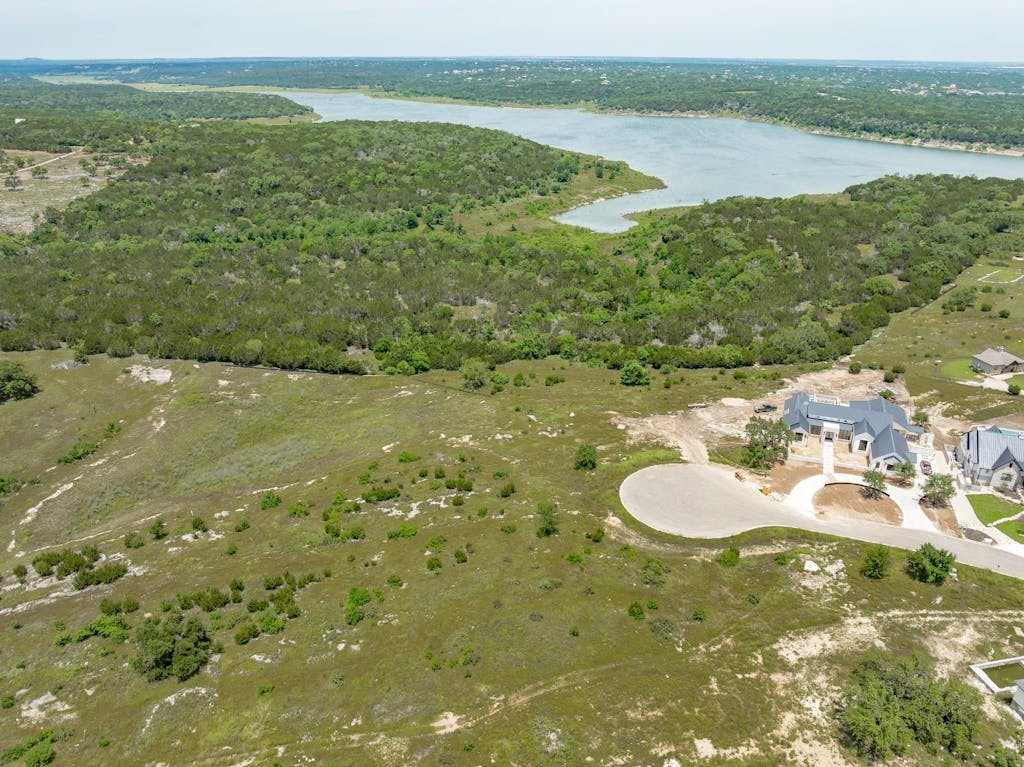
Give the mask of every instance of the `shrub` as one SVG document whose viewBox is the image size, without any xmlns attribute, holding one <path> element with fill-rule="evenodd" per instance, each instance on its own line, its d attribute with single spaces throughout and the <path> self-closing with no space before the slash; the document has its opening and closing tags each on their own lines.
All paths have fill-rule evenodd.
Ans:
<svg viewBox="0 0 1024 767">
<path fill-rule="evenodd" d="M 401 490 L 396 487 L 390 487 L 376 486 L 363 494 L 363 500 L 368 503 L 377 503 L 398 498 L 401 494 Z"/>
<path fill-rule="evenodd" d="M 862 369 L 861 363 L 857 362 L 851 362 L 848 367 L 848 372 L 852 374 L 859 374 Z"/>
<path fill-rule="evenodd" d="M 305 501 L 298 501 L 289 508 L 288 515 L 289 518 L 297 518 L 308 517 L 310 513 L 310 504 Z"/>
<path fill-rule="evenodd" d="M 465 496 L 457 495 L 452 498 L 452 505 L 455 507 L 462 507 L 465 503 Z"/>
<path fill-rule="evenodd" d="M 394 530 L 388 532 L 387 537 L 390 539 L 411 538 L 417 535 L 417 528 L 413 525 L 404 521 Z"/>
<path fill-rule="evenodd" d="M 631 360 L 623 366 L 620 377 L 620 381 L 623 385 L 630 386 L 644 386 L 650 384 L 650 378 L 648 373 L 641 363 L 635 360 Z"/>
<path fill-rule="evenodd" d="M 282 502 L 282 497 L 273 491 L 267 491 L 262 494 L 259 504 L 261 510 L 268 510 L 280 506 Z"/>
<path fill-rule="evenodd" d="M 720 554 L 718 560 L 721 565 L 727 567 L 734 567 L 738 565 L 740 558 L 740 552 L 738 548 L 732 547 Z"/>
<path fill-rule="evenodd" d="M 517 531 L 517 527 L 515 523 L 506 523 L 500 527 L 502 532 L 508 534 L 512 534 Z"/>
<path fill-rule="evenodd" d="M 98 449 L 98 443 L 90 442 L 80 440 L 72 446 L 67 453 L 59 458 L 58 462 L 64 464 L 69 464 L 83 459 L 95 453 Z"/>
<path fill-rule="evenodd" d="M 883 378 L 884 382 L 889 383 L 895 382 L 897 376 L 895 372 L 891 371 L 884 371 Z"/>
<path fill-rule="evenodd" d="M 267 609 L 269 605 L 267 601 L 260 599 L 252 599 L 247 604 L 247 610 L 251 613 L 261 612 Z"/>
<path fill-rule="evenodd" d="M 394 588 L 399 588 L 404 585 L 403 579 L 399 576 L 395 574 L 391 574 L 386 580 L 386 584 Z"/>
<path fill-rule="evenodd" d="M 21 363 L 0 360 L 0 402 L 30 398 L 39 391 L 36 377 L 26 371 Z"/>
<path fill-rule="evenodd" d="M 863 562 L 860 571 L 864 576 L 873 579 L 882 579 L 887 575 L 891 562 L 891 555 L 889 551 L 886 547 L 879 545 L 875 545 L 868 548 Z"/>
<path fill-rule="evenodd" d="M 602 541 L 604 536 L 604 532 L 603 528 L 597 528 L 595 531 L 586 533 L 585 537 L 595 543 L 598 543 Z"/>
<path fill-rule="evenodd" d="M 629 606 L 627 610 L 629 616 L 638 621 L 643 620 L 645 616 L 643 605 L 639 601 L 634 601 Z"/>
<path fill-rule="evenodd" d="M 1002 309 L 999 313 L 999 317 L 1005 319 L 1009 318 L 1010 316 L 1010 311 L 1007 309 Z"/>
<path fill-rule="evenodd" d="M 113 583 L 128 573 L 128 568 L 126 564 L 117 561 L 107 563 L 97 569 L 80 571 L 74 576 L 73 587 L 77 590 L 81 590 L 93 585 Z"/>
<path fill-rule="evenodd" d="M 927 542 L 917 550 L 907 555 L 907 572 L 914 578 L 924 583 L 942 583 L 949 574 L 956 560 L 955 554 L 938 548 Z"/>
<path fill-rule="evenodd" d="M 285 629 L 286 623 L 285 619 L 277 615 L 270 613 L 266 613 L 260 619 L 258 626 L 261 632 L 267 634 L 272 635 L 281 633 Z"/>
<path fill-rule="evenodd" d="M 243 645 L 256 638 L 261 634 L 260 630 L 254 622 L 250 620 L 244 620 L 239 626 L 234 636 L 236 644 Z"/>
<path fill-rule="evenodd" d="M 421 459 L 420 455 L 407 451 L 402 451 L 397 458 L 400 463 L 409 463 L 417 461 Z M 420 476 L 426 476 L 425 473 Z"/>
<path fill-rule="evenodd" d="M 27 575 L 27 569 L 26 565 L 22 563 L 17 563 L 12 569 L 12 574 L 20 581 L 26 580 Z"/>
<path fill-rule="evenodd" d="M 124 544 L 126 548 L 131 549 L 141 548 L 145 545 L 143 539 L 136 532 L 129 532 L 124 537 Z"/>
<path fill-rule="evenodd" d="M 284 578 L 278 574 L 274 576 L 266 576 L 264 579 L 264 588 L 269 591 L 275 590 L 281 587 L 284 583 Z"/>
<path fill-rule="evenodd" d="M 516 487 L 513 482 L 509 482 L 502 486 L 498 493 L 499 497 L 503 498 L 507 498 L 516 492 Z"/>
<path fill-rule="evenodd" d="M 542 503 L 537 505 L 537 515 L 540 523 L 536 531 L 537 537 L 545 538 L 559 533 L 558 525 L 559 521 L 558 514 L 555 505 L 551 503 Z"/>
<path fill-rule="evenodd" d="M 437 556 L 432 556 L 427 559 L 426 563 L 426 567 L 428 571 L 435 572 L 439 571 L 442 567 L 441 561 Z"/>
<path fill-rule="evenodd" d="M 703 608 L 697 608 L 692 611 L 691 616 L 691 620 L 698 622 L 704 622 L 707 618 L 707 611 Z"/>
<path fill-rule="evenodd" d="M 1020 394 L 1021 390 L 1021 386 L 1015 383 L 1010 383 L 1007 390 L 1009 395 L 1016 396 Z"/>
<path fill-rule="evenodd" d="M 577 450 L 574 462 L 574 469 L 579 470 L 592 470 L 597 468 L 597 454 L 595 446 L 590 444 L 582 444 Z"/>
<path fill-rule="evenodd" d="M 154 540 L 161 540 L 167 536 L 166 525 L 162 518 L 158 518 L 153 523 L 149 529 L 149 531 Z"/>
<path fill-rule="evenodd" d="M 191 529 L 194 533 L 200 533 L 207 532 L 209 529 L 206 522 L 200 517 L 193 516 L 190 523 Z"/>
</svg>

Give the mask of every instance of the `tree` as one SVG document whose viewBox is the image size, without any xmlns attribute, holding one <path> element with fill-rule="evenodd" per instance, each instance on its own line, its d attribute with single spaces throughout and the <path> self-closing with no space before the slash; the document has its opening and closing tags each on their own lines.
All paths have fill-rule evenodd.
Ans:
<svg viewBox="0 0 1024 767">
<path fill-rule="evenodd" d="M 889 551 L 886 547 L 879 545 L 873 545 L 868 548 L 863 561 L 860 572 L 866 577 L 874 579 L 882 579 L 887 575 L 891 562 L 891 555 Z"/>
<path fill-rule="evenodd" d="M 938 548 L 927 542 L 917 550 L 907 555 L 907 572 L 914 578 L 924 583 L 941 584 L 949 574 L 956 560 L 955 554 Z"/>
<path fill-rule="evenodd" d="M 597 454 L 595 446 L 590 444 L 583 444 L 578 448 L 574 462 L 574 469 L 579 470 L 592 470 L 596 468 L 597 464 Z"/>
<path fill-rule="evenodd" d="M 933 474 L 926 479 L 922 489 L 924 497 L 927 501 L 933 505 L 942 505 L 956 493 L 953 476 L 946 474 Z"/>
<path fill-rule="evenodd" d="M 926 427 L 929 424 L 930 418 L 929 414 L 925 411 L 918 410 L 913 415 L 911 420 L 915 424 L 922 427 Z"/>
<path fill-rule="evenodd" d="M 868 496 L 874 498 L 879 497 L 885 490 L 885 477 L 881 471 L 873 470 L 869 470 L 864 473 L 863 477 L 865 484 L 865 489 Z"/>
<path fill-rule="evenodd" d="M 1012 396 L 1016 396 L 1020 394 L 1021 390 L 1021 385 L 1014 383 L 1009 383 L 1007 389 L 1008 393 Z"/>
<path fill-rule="evenodd" d="M 631 360 L 624 365 L 621 372 L 620 380 L 623 385 L 630 386 L 641 386 L 648 385 L 650 381 L 649 374 L 642 364 L 636 360 Z"/>
<path fill-rule="evenodd" d="M 21 364 L 7 361 L 0 360 L 0 401 L 27 399 L 39 391 L 36 377 L 26 371 Z"/>
<path fill-rule="evenodd" d="M 485 386 L 488 376 L 488 368 L 486 364 L 478 359 L 468 359 L 462 366 L 463 384 L 463 388 L 472 391 L 478 390 Z"/>
<path fill-rule="evenodd" d="M 784 459 L 788 453 L 788 446 L 796 437 L 789 428 L 781 419 L 775 421 L 754 416 L 747 424 L 745 428 L 748 441 L 744 451 L 744 464 L 752 468 L 766 468 L 772 466 L 776 461 Z"/>
<path fill-rule="evenodd" d="M 901 482 L 908 483 L 913 481 L 916 476 L 917 472 L 916 468 L 913 463 L 905 460 L 894 465 L 890 470 Z"/>
<path fill-rule="evenodd" d="M 19 189 L 21 185 L 21 180 L 13 174 L 9 174 L 4 179 L 4 187 L 10 191 L 15 191 Z"/>
<path fill-rule="evenodd" d="M 548 537 L 559 534 L 558 526 L 559 522 L 558 514 L 555 505 L 551 503 L 540 503 L 537 508 L 537 515 L 540 521 L 536 533 L 539 538 Z"/>
<path fill-rule="evenodd" d="M 132 668 L 152 682 L 175 676 L 180 681 L 185 681 L 196 673 L 206 664 L 212 652 L 212 642 L 203 623 L 196 617 L 185 618 L 181 613 L 175 613 L 162 619 L 150 618 L 145 620 L 134 633 L 137 646 L 137 656 L 131 661 Z"/>
</svg>

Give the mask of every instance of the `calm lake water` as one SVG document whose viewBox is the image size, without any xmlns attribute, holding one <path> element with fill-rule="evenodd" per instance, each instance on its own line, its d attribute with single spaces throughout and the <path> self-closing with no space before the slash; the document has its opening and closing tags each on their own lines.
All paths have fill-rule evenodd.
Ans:
<svg viewBox="0 0 1024 767">
<path fill-rule="evenodd" d="M 594 114 L 576 110 L 484 107 L 384 99 L 357 94 L 332 94 L 289 92 L 280 95 L 309 106 L 328 120 L 358 119 L 444 122 L 504 130 L 541 143 L 621 161 L 642 172 L 662 179 L 668 188 L 590 204 L 556 217 L 559 221 L 605 232 L 623 231 L 633 224 L 622 215 L 650 209 L 692 204 L 738 195 L 773 197 L 832 192 L 888 174 L 946 173 L 1009 178 L 1024 177 L 1024 159 L 813 135 L 785 127 L 740 120 Z"/>
</svg>

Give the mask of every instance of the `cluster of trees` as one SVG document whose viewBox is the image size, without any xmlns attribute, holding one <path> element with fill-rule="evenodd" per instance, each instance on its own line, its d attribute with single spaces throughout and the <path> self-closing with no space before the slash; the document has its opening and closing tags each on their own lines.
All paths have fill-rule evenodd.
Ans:
<svg viewBox="0 0 1024 767">
<path fill-rule="evenodd" d="M 150 82 L 343 88 L 370 87 L 394 95 L 453 98 L 493 104 L 563 105 L 585 103 L 600 109 L 663 112 L 724 113 L 850 134 L 1015 146 L 1022 145 L 1020 126 L 1024 118 L 1024 77 L 1012 68 L 981 65 L 876 65 L 842 66 L 794 63 L 737 61 L 730 62 L 479 59 L 413 60 L 306 59 L 278 60 L 91 63 L 85 67 L 54 63 L 6 62 L 5 69 L 20 75 L 82 73 L 129 82 Z"/>
<path fill-rule="evenodd" d="M 919 655 L 901 659 L 879 656 L 869 659 L 856 667 L 851 681 L 844 690 L 839 711 L 839 721 L 844 739 L 859 755 L 881 760 L 904 755 L 915 742 L 934 754 L 943 751 L 959 759 L 965 759 L 972 755 L 981 714 L 982 699 L 978 691 L 959 682 L 938 680 L 934 671 Z"/>
</svg>

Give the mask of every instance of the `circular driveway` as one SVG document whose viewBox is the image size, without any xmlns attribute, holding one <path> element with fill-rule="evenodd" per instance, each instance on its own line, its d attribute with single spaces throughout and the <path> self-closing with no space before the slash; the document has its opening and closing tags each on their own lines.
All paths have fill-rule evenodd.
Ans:
<svg viewBox="0 0 1024 767">
<path fill-rule="evenodd" d="M 946 536 L 938 532 L 897 527 L 867 521 L 845 520 L 819 520 L 813 514 L 796 510 L 783 502 L 768 500 L 752 483 L 740 482 L 727 470 L 718 467 L 692 464 L 667 464 L 642 469 L 627 477 L 620 488 L 620 498 L 627 511 L 639 521 L 659 531 L 692 538 L 721 538 L 762 527 L 790 527 L 911 550 L 928 543 L 953 552 L 961 563 L 1024 579 L 1024 557 L 1009 549 Z"/>
</svg>

